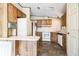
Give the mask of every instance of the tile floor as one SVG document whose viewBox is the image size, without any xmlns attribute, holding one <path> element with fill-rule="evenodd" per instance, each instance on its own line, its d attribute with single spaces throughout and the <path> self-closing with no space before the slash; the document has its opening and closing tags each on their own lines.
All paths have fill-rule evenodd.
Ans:
<svg viewBox="0 0 79 59">
<path fill-rule="evenodd" d="M 63 51 L 62 47 L 55 43 L 51 43 L 48 41 L 44 41 L 42 42 L 38 42 L 38 43 L 37 47 L 38 45 L 37 51 L 37 55 L 40 56 L 66 56 L 66 54 L 64 50 Z"/>
</svg>

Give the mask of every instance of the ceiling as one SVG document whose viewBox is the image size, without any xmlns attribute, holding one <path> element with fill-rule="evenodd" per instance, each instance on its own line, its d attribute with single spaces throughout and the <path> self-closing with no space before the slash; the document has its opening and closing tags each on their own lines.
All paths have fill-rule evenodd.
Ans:
<svg viewBox="0 0 79 59">
<path fill-rule="evenodd" d="M 24 8 L 28 8 L 27 7 L 31 8 L 31 16 L 39 16 L 44 17 L 42 16 L 47 17 L 60 17 L 65 13 L 66 9 L 66 4 L 64 3 L 19 3 L 20 6 Z"/>
</svg>

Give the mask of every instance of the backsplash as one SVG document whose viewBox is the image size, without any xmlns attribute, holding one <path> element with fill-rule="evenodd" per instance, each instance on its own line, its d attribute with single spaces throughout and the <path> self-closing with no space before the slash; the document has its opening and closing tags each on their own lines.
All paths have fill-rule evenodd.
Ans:
<svg viewBox="0 0 79 59">
<path fill-rule="evenodd" d="M 16 29 L 17 27 L 17 23 L 8 23 L 8 28 Z"/>
</svg>

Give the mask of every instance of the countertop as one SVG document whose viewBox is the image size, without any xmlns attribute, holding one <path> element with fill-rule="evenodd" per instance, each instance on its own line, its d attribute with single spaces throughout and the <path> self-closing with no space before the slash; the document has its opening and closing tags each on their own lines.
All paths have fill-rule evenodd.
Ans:
<svg viewBox="0 0 79 59">
<path fill-rule="evenodd" d="M 0 38 L 0 40 L 9 40 L 7 41 L 14 40 L 20 40 L 33 41 L 37 41 L 41 38 L 38 36 L 12 36 L 8 38 Z"/>
<path fill-rule="evenodd" d="M 64 34 L 68 34 L 67 33 L 66 29 L 59 31 L 58 33 Z"/>
</svg>

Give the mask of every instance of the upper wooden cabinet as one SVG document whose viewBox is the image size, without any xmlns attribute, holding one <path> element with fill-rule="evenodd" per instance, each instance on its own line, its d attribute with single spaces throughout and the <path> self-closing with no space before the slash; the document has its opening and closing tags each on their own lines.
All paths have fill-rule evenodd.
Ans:
<svg viewBox="0 0 79 59">
<path fill-rule="evenodd" d="M 17 18 L 27 17 L 26 16 L 26 15 L 18 9 L 13 5 L 9 3 L 8 6 L 8 21 L 11 22 L 17 22 Z"/>
<path fill-rule="evenodd" d="M 22 13 L 18 10 L 17 13 L 17 17 L 19 17 L 17 18 L 22 17 Z"/>
<path fill-rule="evenodd" d="M 61 24 L 62 26 L 66 26 L 66 12 L 61 18 Z"/>
<path fill-rule="evenodd" d="M 46 19 L 42 20 L 38 20 L 37 22 L 37 26 L 51 26 L 52 24 L 52 20 L 50 19 Z"/>
<path fill-rule="evenodd" d="M 16 22 L 17 16 L 17 10 L 12 4 L 8 4 L 8 21 L 11 22 Z"/>
<path fill-rule="evenodd" d="M 27 16 L 22 12 L 19 10 L 17 12 L 17 18 L 23 18 Z"/>
</svg>

